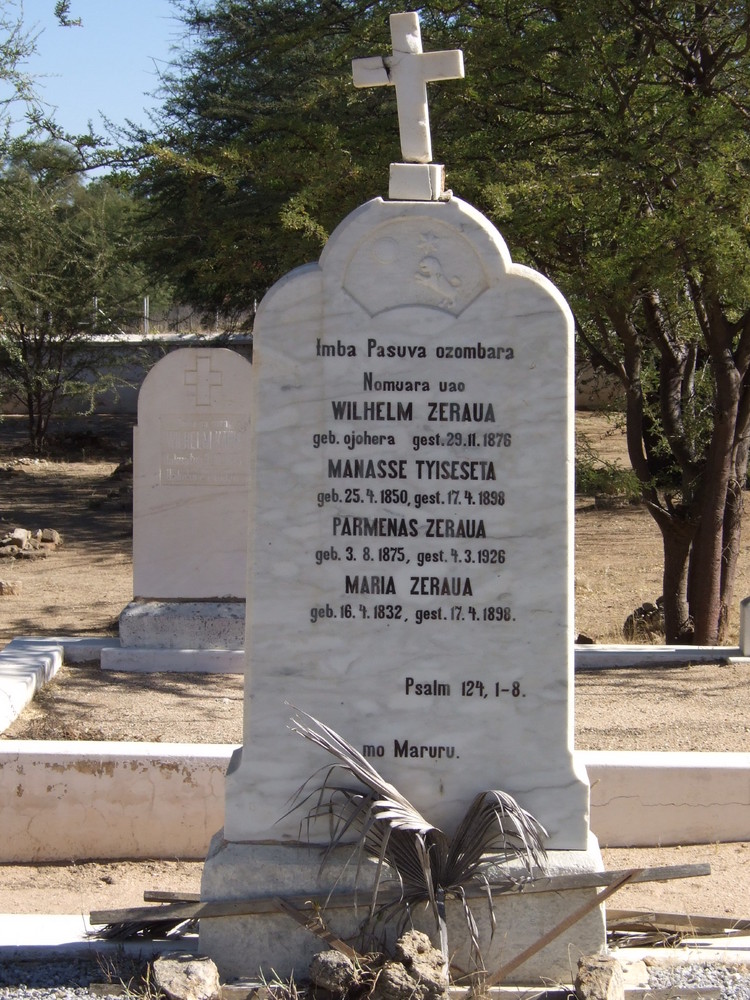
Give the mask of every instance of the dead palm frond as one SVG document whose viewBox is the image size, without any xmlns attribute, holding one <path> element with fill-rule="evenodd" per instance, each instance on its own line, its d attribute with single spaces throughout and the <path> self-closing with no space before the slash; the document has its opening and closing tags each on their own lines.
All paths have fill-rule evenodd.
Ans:
<svg viewBox="0 0 750 1000">
<path fill-rule="evenodd" d="M 477 926 L 463 890 L 471 881 L 485 884 L 492 914 L 488 870 L 519 860 L 530 877 L 535 867 L 545 869 L 546 855 L 542 842 L 547 831 L 509 795 L 495 789 L 477 795 L 452 837 L 433 825 L 350 744 L 330 728 L 306 713 L 297 712 L 292 721 L 292 730 L 330 753 L 337 762 L 315 773 L 325 772 L 322 782 L 310 791 L 315 774 L 298 791 L 293 809 L 308 804 L 307 824 L 325 817 L 329 822 L 329 841 L 325 855 L 354 838 L 359 869 L 365 854 L 378 860 L 369 912 L 387 917 L 396 907 L 406 914 L 417 904 L 427 903 L 435 919 L 446 964 L 448 955 L 445 902 L 450 896 L 461 901 L 471 941 L 471 958 L 478 968 L 481 964 Z M 384 878 L 397 881 L 400 891 L 398 900 L 377 908 L 378 893 Z"/>
</svg>

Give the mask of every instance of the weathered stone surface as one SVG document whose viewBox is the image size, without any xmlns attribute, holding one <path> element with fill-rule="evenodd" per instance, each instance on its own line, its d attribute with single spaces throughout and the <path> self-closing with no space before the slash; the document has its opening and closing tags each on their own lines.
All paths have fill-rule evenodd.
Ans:
<svg viewBox="0 0 750 1000">
<path fill-rule="evenodd" d="M 244 599 L 246 590 L 248 498 L 250 437 L 251 366 L 242 356 L 227 348 L 185 349 L 173 350 L 154 365 L 141 386 L 138 399 L 138 420 L 133 439 L 133 598 L 155 601 L 209 600 L 222 601 Z"/>
<path fill-rule="evenodd" d="M 372 995 L 372 1000 L 427 1000 L 429 993 L 427 986 L 417 982 L 401 962 L 392 961 L 385 963 L 378 976 Z"/>
<path fill-rule="evenodd" d="M 621 966 L 617 960 L 608 956 L 585 956 L 578 961 L 578 971 L 575 984 L 576 997 L 580 1000 L 624 1000 L 624 980 Z"/>
<path fill-rule="evenodd" d="M 426 988 L 428 997 L 438 997 L 444 995 L 449 984 L 445 971 L 443 957 L 440 951 L 433 946 L 427 934 L 416 930 L 410 930 L 397 940 L 395 948 L 395 956 L 407 969 L 412 977 L 422 986 Z"/>
<path fill-rule="evenodd" d="M 213 1000 L 220 997 L 221 989 L 217 967 L 211 959 L 203 956 L 195 956 L 188 954 L 176 954 L 158 957 L 153 964 L 154 983 L 158 991 L 162 992 L 169 1000 Z"/>
<path fill-rule="evenodd" d="M 309 969 L 309 977 L 316 986 L 335 994 L 343 994 L 357 984 L 360 978 L 354 963 L 345 954 L 332 950 L 317 953 L 311 961 Z"/>
<path fill-rule="evenodd" d="M 655 603 L 645 602 L 633 611 L 624 622 L 623 629 L 624 638 L 629 641 L 651 641 L 664 635 L 664 620 L 663 597 L 659 596 Z"/>
<path fill-rule="evenodd" d="M 571 751 L 573 623 L 569 598 L 572 526 L 571 387 L 572 318 L 558 292 L 542 278 L 512 265 L 500 234 L 470 206 L 454 197 L 444 203 L 371 200 L 338 226 L 318 264 L 293 272 L 266 295 L 253 333 L 259 376 L 255 384 L 251 520 L 253 550 L 247 656 L 254 666 L 246 694 L 254 718 L 239 766 L 227 776 L 226 835 L 232 842 L 295 841 L 300 820 L 286 808 L 301 779 L 321 765 L 317 746 L 288 749 L 288 697 L 359 747 L 376 747 L 379 771 L 443 829 L 455 829 L 476 793 L 497 787 L 512 795 L 549 831 L 549 849 L 587 850 L 588 785 Z M 453 562 L 442 529 L 463 532 L 472 563 Z M 399 531 L 395 570 L 387 543 L 341 533 L 362 530 Z M 466 662 L 484 680 L 483 696 L 461 697 Z M 415 713 L 415 695 L 428 675 L 439 686 Z M 380 475 L 398 480 L 398 490 L 363 491 Z M 468 598 L 452 613 L 448 595 Z M 380 603 L 386 593 L 394 596 L 393 608 Z M 495 652 L 502 633 L 502 665 Z M 460 498 L 462 511 L 447 511 Z"/>
</svg>

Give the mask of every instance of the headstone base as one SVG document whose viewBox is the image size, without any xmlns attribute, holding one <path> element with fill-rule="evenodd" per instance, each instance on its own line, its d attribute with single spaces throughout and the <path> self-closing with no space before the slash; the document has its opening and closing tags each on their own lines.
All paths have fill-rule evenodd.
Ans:
<svg viewBox="0 0 750 1000">
<path fill-rule="evenodd" d="M 213 839 L 203 873 L 201 900 L 236 900 L 260 896 L 298 896 L 307 894 L 323 902 L 330 891 L 352 892 L 358 863 L 349 849 L 340 849 L 321 872 L 319 849 L 290 845 L 226 842 L 221 830 Z M 312 956 L 326 947 L 321 940 L 284 914 L 240 916 L 201 919 L 200 924 L 200 952 L 214 959 L 223 981 L 274 973 L 284 979 L 293 975 L 305 978 Z M 554 893 L 516 894 L 494 898 L 496 929 L 492 940 L 487 902 L 482 898 L 474 899 L 472 907 L 479 929 L 483 960 L 490 973 L 514 958 L 597 893 L 593 888 Z M 579 957 L 602 952 L 606 943 L 604 911 L 600 905 L 508 976 L 508 984 L 531 984 L 540 982 L 573 983 Z M 358 888 L 362 901 L 358 909 L 326 909 L 325 925 L 336 936 L 358 947 L 358 928 L 367 915 L 368 887 L 375 868 L 371 864 L 367 873 L 359 871 Z M 591 834 L 588 851 L 551 851 L 548 857 L 550 876 L 603 870 L 598 842 Z M 466 969 L 468 936 L 460 902 L 448 902 L 449 941 L 455 966 Z M 414 912 L 413 925 L 436 939 L 430 912 Z"/>
<path fill-rule="evenodd" d="M 120 642 L 123 647 L 152 647 L 170 649 L 220 649 L 243 650 L 245 641 L 245 600 L 164 601 L 152 600 L 134 600 L 120 614 L 119 625 Z"/>
<path fill-rule="evenodd" d="M 104 669 L 137 672 L 167 672 L 244 673 L 245 600 L 160 601 L 154 600 L 134 600 L 124 609 L 119 618 L 120 645 L 102 649 L 100 666 Z"/>
</svg>

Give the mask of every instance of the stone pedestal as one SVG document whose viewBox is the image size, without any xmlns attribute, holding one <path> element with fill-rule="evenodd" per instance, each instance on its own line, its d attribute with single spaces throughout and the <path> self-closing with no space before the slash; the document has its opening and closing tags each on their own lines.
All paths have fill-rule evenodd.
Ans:
<svg viewBox="0 0 750 1000">
<path fill-rule="evenodd" d="M 138 672 L 243 673 L 244 666 L 245 600 L 220 601 L 133 601 L 122 612 L 120 618 L 120 645 L 102 648 L 101 669 Z"/>
<path fill-rule="evenodd" d="M 201 895 L 202 900 L 238 900 L 260 896 L 308 896 L 321 904 L 326 928 L 358 949 L 371 950 L 372 942 L 362 941 L 359 928 L 366 918 L 375 865 L 371 861 L 363 866 L 357 886 L 361 901 L 356 909 L 324 906 L 329 893 L 351 892 L 355 887 L 357 860 L 346 847 L 339 850 L 321 872 L 321 851 L 315 847 L 226 842 L 222 831 L 213 839 L 203 876 Z M 203 919 L 200 923 L 200 952 L 212 956 L 224 981 L 261 971 L 267 975 L 305 977 L 311 957 L 321 950 L 321 941 L 283 912 L 276 915 L 243 916 Z M 480 897 L 470 901 L 478 925 L 483 959 L 490 973 L 514 958 L 597 893 L 594 888 L 552 893 L 496 895 L 493 900 L 496 928 L 492 936 L 487 899 Z M 599 906 L 511 974 L 507 983 L 573 982 L 579 957 L 600 952 L 605 937 L 604 908 Z M 602 867 L 598 844 L 592 834 L 587 851 L 552 851 L 549 855 L 549 875 L 559 875 L 599 871 Z M 449 935 L 454 979 L 460 978 L 459 969 L 468 970 L 468 936 L 461 903 L 450 900 L 448 911 Z M 415 912 L 413 925 L 429 934 L 437 945 L 434 922 L 428 910 Z M 377 929 L 389 945 L 397 935 L 394 921 Z M 517 866 L 508 870 L 519 878 L 523 873 Z"/>
</svg>

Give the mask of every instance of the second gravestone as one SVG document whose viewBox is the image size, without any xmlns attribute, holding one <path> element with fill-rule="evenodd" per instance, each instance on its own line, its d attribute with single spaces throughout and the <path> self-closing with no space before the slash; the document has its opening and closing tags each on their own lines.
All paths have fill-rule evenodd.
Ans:
<svg viewBox="0 0 750 1000">
<path fill-rule="evenodd" d="M 133 599 L 120 616 L 120 646 L 102 650 L 102 668 L 139 671 L 181 670 L 231 672 L 242 669 L 244 643 L 251 377 L 251 364 L 234 351 L 222 348 L 188 349 L 172 351 L 153 367 L 142 384 L 138 400 L 138 424 L 134 431 L 133 478 Z"/>
<path fill-rule="evenodd" d="M 449 195 L 437 201 L 375 199 L 351 214 L 331 236 L 319 263 L 300 268 L 275 286 L 262 303 L 256 322 L 245 739 L 228 772 L 225 831 L 215 839 L 203 876 L 204 899 L 311 893 L 323 900 L 340 872 L 337 867 L 318 873 L 319 855 L 301 845 L 300 814 L 287 814 L 290 799 L 307 777 L 332 761 L 288 730 L 291 705 L 323 721 L 348 740 L 432 822 L 452 834 L 476 794 L 494 788 L 511 794 L 548 829 L 552 873 L 592 870 L 601 862 L 588 830 L 588 781 L 572 753 L 573 589 L 573 321 L 563 298 L 544 277 L 512 262 L 498 231 L 471 206 Z M 301 974 L 319 942 L 282 915 L 202 921 L 200 948 L 216 959 L 224 976 L 248 974 L 257 966 Z M 482 941 L 490 967 L 509 959 L 564 918 L 592 891 L 498 902 L 498 934 Z M 521 981 L 535 975 L 565 981 L 578 953 L 597 951 L 604 941 L 602 915 L 598 910 L 517 972 Z M 310 832 L 313 843 L 325 844 L 328 830 L 323 822 Z M 354 862 L 336 887 L 344 889 L 354 876 Z M 334 933 L 345 934 L 329 911 Z"/>
</svg>

